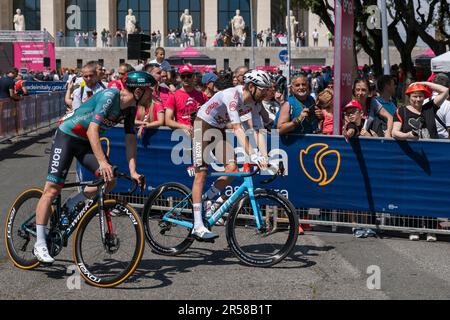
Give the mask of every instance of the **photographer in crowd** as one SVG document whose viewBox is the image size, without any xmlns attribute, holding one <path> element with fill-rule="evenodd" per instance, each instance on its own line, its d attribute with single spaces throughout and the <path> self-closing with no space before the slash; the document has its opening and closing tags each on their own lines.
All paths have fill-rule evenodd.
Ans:
<svg viewBox="0 0 450 320">
<path fill-rule="evenodd" d="M 321 109 L 316 107 L 316 101 L 310 94 L 310 88 L 307 76 L 303 74 L 301 74 L 294 77 L 291 84 L 291 95 L 288 100 L 288 103 L 282 105 L 279 113 L 275 122 L 276 127 L 281 135 L 289 133 L 307 134 L 320 133 L 319 124 L 324 118 L 324 116 Z"/>
</svg>

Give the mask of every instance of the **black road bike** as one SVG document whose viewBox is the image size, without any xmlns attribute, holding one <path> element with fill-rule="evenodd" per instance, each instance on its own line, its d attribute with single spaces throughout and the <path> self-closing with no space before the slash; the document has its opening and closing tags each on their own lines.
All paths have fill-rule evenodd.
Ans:
<svg viewBox="0 0 450 320">
<path fill-rule="evenodd" d="M 134 209 L 127 203 L 117 200 L 105 199 L 105 182 L 102 178 L 95 181 L 66 184 L 63 189 L 78 187 L 97 187 L 97 195 L 86 203 L 84 207 L 69 219 L 69 224 L 63 223 L 61 217 L 63 213 L 60 194 L 53 202 L 47 243 L 50 255 L 55 258 L 68 244 L 68 240 L 73 233 L 73 258 L 82 276 L 88 284 L 98 287 L 115 287 L 130 277 L 137 267 L 143 255 L 145 239 L 141 219 Z M 36 206 L 43 193 L 41 189 L 33 188 L 27 190 L 20 194 L 13 204 L 7 216 L 5 228 L 5 243 L 8 254 L 16 267 L 26 270 L 38 267 L 40 263 L 33 254 L 33 248 L 36 236 L 36 220 L 35 212 Z M 129 180 L 133 183 L 128 193 L 133 193 L 139 184 L 126 174 L 119 172 L 115 169 L 114 173 L 115 177 Z"/>
</svg>

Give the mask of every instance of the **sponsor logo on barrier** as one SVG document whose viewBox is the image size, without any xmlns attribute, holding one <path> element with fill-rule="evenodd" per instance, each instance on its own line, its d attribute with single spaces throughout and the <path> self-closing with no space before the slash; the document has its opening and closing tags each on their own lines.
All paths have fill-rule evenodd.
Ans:
<svg viewBox="0 0 450 320">
<path fill-rule="evenodd" d="M 110 140 L 108 138 L 104 137 L 103 136 L 100 140 L 101 142 L 105 142 L 106 144 L 106 153 L 105 153 L 108 158 L 110 154 Z"/>
<path fill-rule="evenodd" d="M 319 186 L 325 186 L 329 184 L 334 181 L 340 171 L 341 157 L 339 152 L 335 150 L 329 150 L 329 145 L 322 143 L 315 143 L 317 144 L 310 145 L 307 149 L 300 152 L 300 164 L 303 171 L 306 176 L 312 181 L 318 183 Z M 314 155 L 314 149 L 318 149 L 316 148 L 321 148 L 315 153 L 314 160 L 314 165 L 320 176 L 315 179 L 306 168 L 305 164 L 307 163 L 306 156 L 309 155 Z M 330 168 L 330 166 L 324 166 L 324 160 L 334 156 L 336 157 L 337 161 L 335 166 L 334 171 L 328 171 Z M 332 173 L 330 177 L 330 172 Z"/>
<path fill-rule="evenodd" d="M 26 81 L 23 85 L 28 91 L 29 95 L 42 93 L 59 92 L 65 92 L 66 88 L 66 82 L 40 82 Z"/>
</svg>

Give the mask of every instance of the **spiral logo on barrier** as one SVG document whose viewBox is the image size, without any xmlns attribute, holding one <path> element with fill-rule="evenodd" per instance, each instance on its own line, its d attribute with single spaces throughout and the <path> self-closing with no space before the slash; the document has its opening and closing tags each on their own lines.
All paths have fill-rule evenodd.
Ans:
<svg viewBox="0 0 450 320">
<path fill-rule="evenodd" d="M 108 138 L 104 137 L 103 136 L 100 140 L 101 142 L 105 142 L 106 144 L 106 153 L 105 153 L 108 158 L 110 154 L 110 140 Z"/>
<path fill-rule="evenodd" d="M 314 182 L 318 183 L 319 186 L 325 186 L 329 184 L 334 181 L 338 174 L 340 169 L 341 159 L 340 153 L 336 150 L 330 150 L 329 145 L 322 143 L 318 143 L 310 146 L 307 149 L 300 152 L 300 161 L 301 167 L 303 171 L 308 178 Z M 319 175 L 318 177 L 314 177 L 305 167 L 306 160 L 306 156 L 311 154 L 314 155 L 315 148 L 319 150 L 315 152 L 314 161 L 314 165 Z M 336 163 L 334 171 L 328 171 L 329 166 L 325 167 L 324 162 L 332 157 L 336 157 Z"/>
</svg>

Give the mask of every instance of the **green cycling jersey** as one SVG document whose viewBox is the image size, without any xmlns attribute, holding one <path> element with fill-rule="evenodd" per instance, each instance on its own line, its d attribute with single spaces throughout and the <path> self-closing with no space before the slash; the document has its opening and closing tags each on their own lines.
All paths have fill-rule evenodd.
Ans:
<svg viewBox="0 0 450 320">
<path fill-rule="evenodd" d="M 125 132 L 128 134 L 134 134 L 134 122 L 135 108 L 131 107 L 121 111 L 120 104 L 120 91 L 116 89 L 108 89 L 98 93 L 73 112 L 67 115 L 61 119 L 59 129 L 63 132 L 71 136 L 84 140 L 88 140 L 87 131 L 91 122 L 98 124 L 102 132 L 118 124 L 121 120 L 125 119 Z"/>
</svg>

